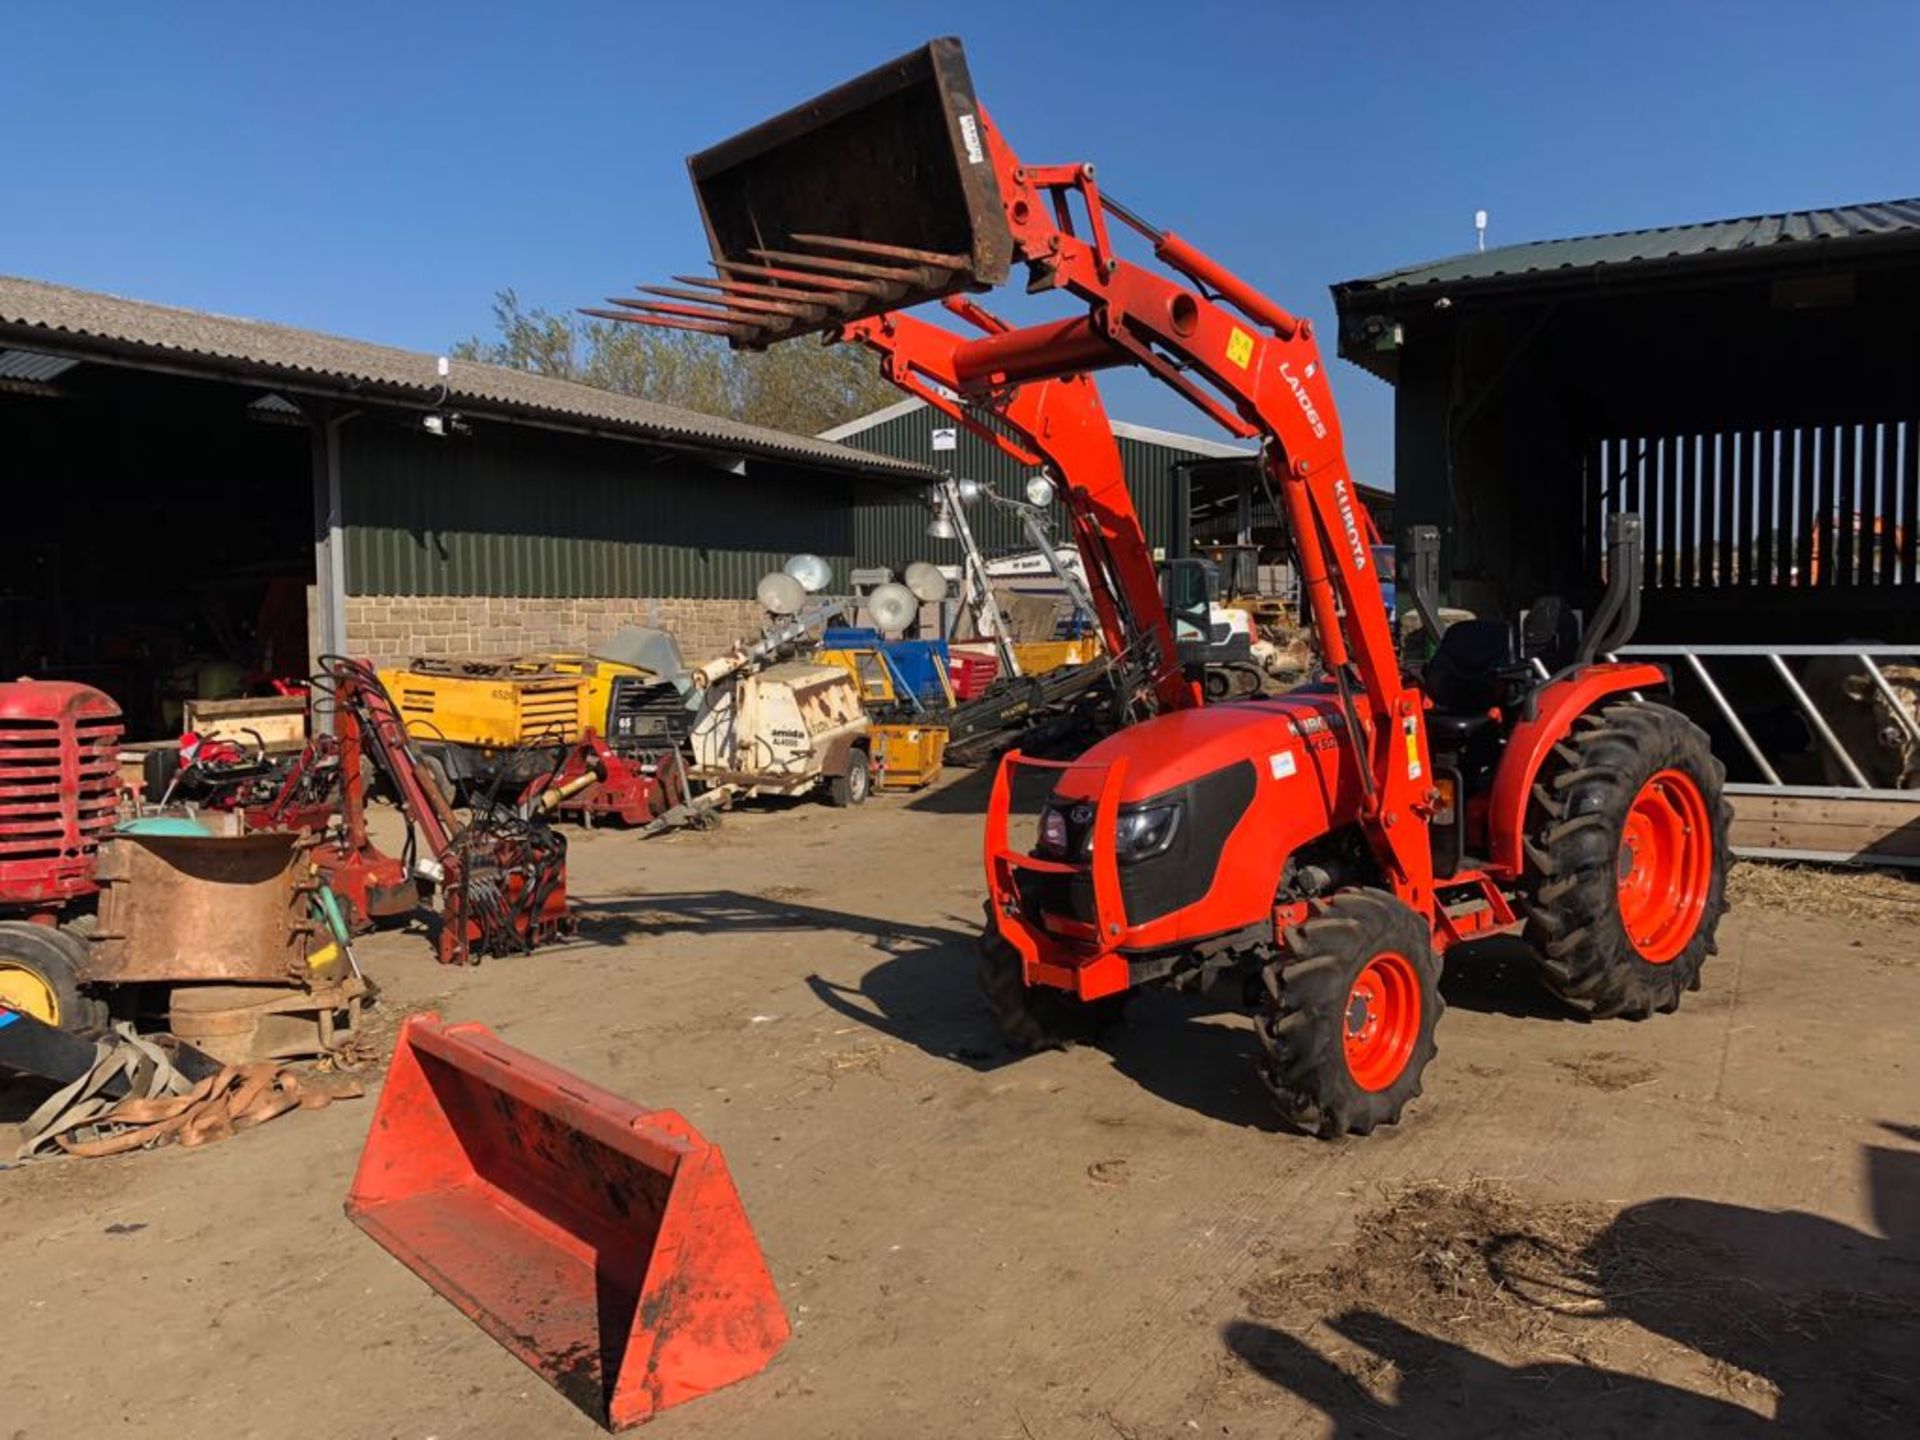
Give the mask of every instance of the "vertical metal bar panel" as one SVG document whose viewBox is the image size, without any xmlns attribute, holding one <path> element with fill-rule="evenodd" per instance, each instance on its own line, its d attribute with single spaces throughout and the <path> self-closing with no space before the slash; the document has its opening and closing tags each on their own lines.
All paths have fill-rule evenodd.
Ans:
<svg viewBox="0 0 1920 1440">
<path fill-rule="evenodd" d="M 1835 428 L 1835 498 L 1833 506 L 1835 533 L 1835 560 L 1834 583 L 1842 588 L 1857 585 L 1855 531 L 1860 518 L 1856 495 L 1858 472 L 1858 434 L 1855 425 L 1847 424 Z"/>
<path fill-rule="evenodd" d="M 1663 588 L 1671 584 L 1671 569 L 1669 563 L 1670 529 L 1666 479 L 1669 472 L 1669 438 L 1662 436 L 1655 441 L 1649 457 L 1647 476 L 1651 492 L 1648 510 L 1649 524 L 1655 529 L 1651 548 L 1651 583 L 1656 588 Z"/>
<path fill-rule="evenodd" d="M 1875 473 L 1876 486 L 1875 519 L 1876 583 L 1886 586 L 1896 584 L 1898 489 L 1896 464 L 1898 452 L 1898 427 L 1896 423 L 1883 421 L 1875 424 L 1876 444 Z"/>
<path fill-rule="evenodd" d="M 1899 561 L 1896 576 L 1899 583 L 1911 585 L 1920 580 L 1920 570 L 1916 563 L 1920 558 L 1916 551 L 1920 544 L 1920 421 L 1910 418 L 1901 422 L 1900 493 L 1901 497 L 1899 517 L 1901 533 L 1898 541 Z"/>
<path fill-rule="evenodd" d="M 1674 483 L 1676 504 L 1676 524 L 1678 539 L 1675 551 L 1677 585 L 1688 589 L 1697 583 L 1696 566 L 1698 545 L 1696 491 L 1698 475 L 1697 454 L 1698 436 L 1687 435 L 1679 438 L 1676 448 Z"/>
<path fill-rule="evenodd" d="M 1879 582 L 1880 487 L 1879 464 L 1879 427 L 1877 422 L 1865 422 L 1858 429 L 1857 493 L 1860 516 L 1856 540 L 1856 565 L 1861 586 L 1877 586 Z"/>
<path fill-rule="evenodd" d="M 1814 585 L 1815 528 L 1818 509 L 1819 474 L 1821 455 L 1818 428 L 1801 426 L 1796 433 L 1795 475 L 1796 497 L 1796 526 L 1795 547 L 1797 582 L 1802 588 Z"/>
<path fill-rule="evenodd" d="M 1740 435 L 1736 432 L 1722 432 L 1716 439 L 1716 458 L 1713 472 L 1715 487 L 1714 522 L 1718 537 L 1718 562 L 1716 583 L 1722 587 L 1736 584 L 1740 578 L 1735 563 L 1735 539 L 1737 530 L 1744 539 L 1745 529 L 1740 523 Z"/>
<path fill-rule="evenodd" d="M 1623 453 L 1622 462 L 1626 477 L 1628 503 L 1614 507 L 1646 516 L 1648 488 L 1646 476 L 1647 449 L 1644 441 L 1630 436 L 1622 441 Z M 1603 526 L 1596 538 L 1596 575 L 1600 561 L 1604 559 L 1606 530 Z M 1651 536 L 1654 530 L 1650 517 L 1643 520 L 1643 535 Z"/>
<path fill-rule="evenodd" d="M 1806 718 L 1858 787 L 1862 789 L 1873 788 L 1806 693 L 1779 653 L 1770 653 L 1768 657 L 1774 669 L 1788 689 Z"/>
<path fill-rule="evenodd" d="M 1749 456 L 1755 490 L 1755 582 L 1763 586 L 1775 584 L 1774 563 L 1775 528 L 1777 523 L 1775 507 L 1775 451 L 1779 435 L 1774 431 L 1755 431 L 1752 436 L 1752 448 Z"/>
</svg>

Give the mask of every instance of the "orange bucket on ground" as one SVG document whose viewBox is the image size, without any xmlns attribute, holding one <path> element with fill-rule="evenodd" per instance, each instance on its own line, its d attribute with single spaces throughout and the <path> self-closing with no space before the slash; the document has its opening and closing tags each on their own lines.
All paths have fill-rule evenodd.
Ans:
<svg viewBox="0 0 1920 1440">
<path fill-rule="evenodd" d="M 613 1430 L 760 1371 L 788 1339 L 789 1325 L 722 1154 L 674 1111 L 644 1109 L 502 1042 L 482 1024 L 445 1025 L 431 1013 L 409 1017 L 403 1027 L 345 1209 L 352 1220 L 579 1407 Z"/>
</svg>

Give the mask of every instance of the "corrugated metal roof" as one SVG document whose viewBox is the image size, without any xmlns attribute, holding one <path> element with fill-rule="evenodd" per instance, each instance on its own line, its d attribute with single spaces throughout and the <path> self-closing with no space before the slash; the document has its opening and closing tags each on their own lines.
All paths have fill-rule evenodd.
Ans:
<svg viewBox="0 0 1920 1440">
<path fill-rule="evenodd" d="M 923 467 L 805 436 L 799 436 L 499 366 L 453 359 L 443 393 L 435 356 L 267 323 L 159 305 L 27 279 L 0 276 L 0 338 L 32 347 L 35 336 L 57 335 L 75 342 L 60 348 L 130 356 L 167 356 L 215 372 L 241 371 L 294 386 L 304 376 L 307 390 L 386 395 L 412 403 L 445 404 L 472 411 L 541 416 L 733 454 L 812 463 L 842 471 L 925 480 Z"/>
<path fill-rule="evenodd" d="M 1683 225 L 1512 245 L 1416 265 L 1335 285 L 1335 299 L 1344 305 L 1349 298 L 1443 285 L 1458 287 L 1555 272 L 1574 274 L 1598 271 L 1605 267 L 1640 267 L 1804 245 L 1843 246 L 1907 237 L 1920 244 L 1920 197 Z"/>
<path fill-rule="evenodd" d="M 71 370 L 78 362 L 68 358 L 47 355 L 20 349 L 0 349 L 0 380 L 46 383 Z"/>
</svg>

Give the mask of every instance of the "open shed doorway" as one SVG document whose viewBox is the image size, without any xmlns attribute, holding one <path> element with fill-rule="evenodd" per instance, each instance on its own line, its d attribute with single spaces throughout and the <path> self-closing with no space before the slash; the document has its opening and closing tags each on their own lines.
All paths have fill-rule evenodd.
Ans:
<svg viewBox="0 0 1920 1440">
<path fill-rule="evenodd" d="M 131 742 L 178 735 L 185 700 L 262 693 L 277 679 L 304 679 L 311 670 L 309 618 L 315 566 L 310 429 L 292 405 L 254 389 L 137 369 L 0 350 L 0 441 L 5 460 L 7 516 L 0 530 L 0 675 L 77 680 L 101 689 L 121 704 Z"/>
</svg>

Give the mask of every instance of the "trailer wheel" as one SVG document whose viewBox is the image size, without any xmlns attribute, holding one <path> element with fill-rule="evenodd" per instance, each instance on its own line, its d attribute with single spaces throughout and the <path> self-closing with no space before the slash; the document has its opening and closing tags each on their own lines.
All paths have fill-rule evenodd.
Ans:
<svg viewBox="0 0 1920 1440">
<path fill-rule="evenodd" d="M 106 1006 L 82 993 L 79 976 L 84 972 L 87 957 L 84 940 L 49 926 L 18 920 L 0 922 L 0 999 L 33 1018 L 66 1031 L 84 1031 L 105 1024 Z"/>
<path fill-rule="evenodd" d="M 855 749 L 849 752 L 846 772 L 830 778 L 828 793 L 829 804 L 842 808 L 860 805 L 867 799 L 870 791 L 869 755 L 865 750 Z"/>
<path fill-rule="evenodd" d="M 1540 978 L 1559 999 L 1595 1018 L 1641 1018 L 1676 1010 L 1685 991 L 1696 988 L 1726 904 L 1731 809 L 1723 797 L 1724 771 L 1701 728 L 1668 706 L 1625 702 L 1581 718 L 1544 764 L 1529 811 L 1524 892 L 1527 910 L 1526 938 L 1541 956 Z"/>
<path fill-rule="evenodd" d="M 1087 1003 L 1056 989 L 1026 985 L 1017 950 L 989 924 L 979 943 L 979 978 L 990 1012 L 1006 1039 L 1018 1048 L 1031 1052 L 1089 1043 L 1120 1022 L 1128 996 L 1124 993 Z"/>
<path fill-rule="evenodd" d="M 1439 969 L 1426 922 L 1398 898 L 1379 890 L 1356 888 L 1317 903 L 1315 916 L 1285 932 L 1285 952 L 1263 968 L 1264 991 L 1256 1020 L 1261 1047 L 1260 1076 L 1290 1119 L 1314 1121 L 1322 1138 L 1369 1133 L 1378 1125 L 1397 1123 L 1407 1102 L 1420 1095 L 1423 1070 L 1435 1053 L 1434 1032 L 1444 1007 L 1438 988 Z"/>
</svg>

